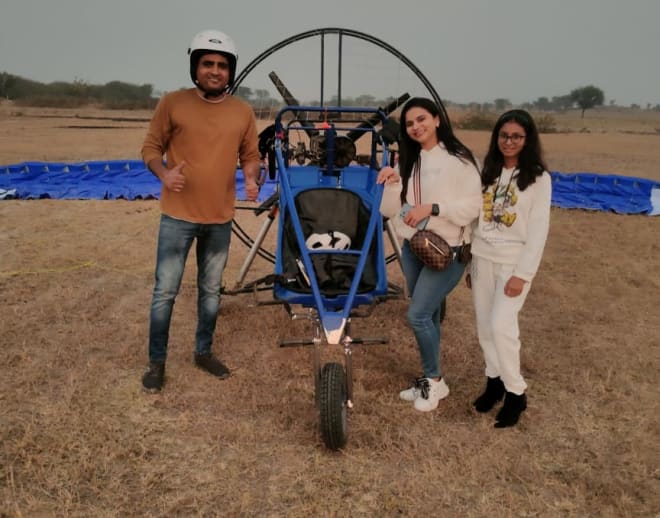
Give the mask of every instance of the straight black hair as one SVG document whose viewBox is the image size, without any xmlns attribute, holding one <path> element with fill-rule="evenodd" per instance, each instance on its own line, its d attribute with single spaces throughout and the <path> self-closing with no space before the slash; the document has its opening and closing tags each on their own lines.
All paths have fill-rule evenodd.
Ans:
<svg viewBox="0 0 660 518">
<path fill-rule="evenodd" d="M 535 182 L 537 177 L 541 176 L 543 172 L 547 170 L 543 157 L 539 134 L 533 119 L 526 110 L 515 109 L 503 113 L 497 121 L 492 131 L 489 148 L 485 158 L 481 178 L 484 191 L 500 177 L 504 162 L 504 158 L 499 148 L 498 141 L 500 131 L 503 125 L 509 122 L 514 122 L 520 125 L 525 131 L 525 139 L 523 147 L 518 158 L 517 186 L 522 191 Z"/>
</svg>

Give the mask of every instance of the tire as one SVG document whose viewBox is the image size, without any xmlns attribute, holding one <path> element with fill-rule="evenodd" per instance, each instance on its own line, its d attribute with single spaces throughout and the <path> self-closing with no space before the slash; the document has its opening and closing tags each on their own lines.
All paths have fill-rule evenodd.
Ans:
<svg viewBox="0 0 660 518">
<path fill-rule="evenodd" d="M 320 405 L 320 426 L 322 438 L 325 444 L 329 449 L 336 450 L 341 448 L 346 444 L 348 437 L 347 408 L 347 396 L 345 374 L 342 364 L 337 363 L 328 363 L 322 368 L 319 399 Z"/>
</svg>

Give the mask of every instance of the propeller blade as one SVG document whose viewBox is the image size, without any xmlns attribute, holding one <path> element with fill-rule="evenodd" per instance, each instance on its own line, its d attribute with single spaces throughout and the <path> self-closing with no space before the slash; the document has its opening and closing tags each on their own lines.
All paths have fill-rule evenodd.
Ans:
<svg viewBox="0 0 660 518">
<path fill-rule="evenodd" d="M 286 103 L 290 106 L 299 106 L 300 104 L 298 100 L 294 97 L 275 72 L 271 71 L 268 76 L 271 80 Z"/>
<path fill-rule="evenodd" d="M 346 133 L 346 136 L 354 142 L 365 133 L 362 129 L 372 127 L 380 122 L 380 117 L 377 115 L 373 115 L 357 126 L 357 128 Z M 400 106 L 406 102 L 410 97 L 409 93 L 405 93 L 381 109 L 384 112 L 388 115 L 394 111 Z"/>
<path fill-rule="evenodd" d="M 268 75 L 287 105 L 292 106 L 299 106 L 300 104 L 298 100 L 294 97 L 275 72 L 271 71 Z M 294 116 L 297 121 L 301 123 L 309 137 L 318 136 L 319 131 L 309 126 L 306 112 L 293 111 Z"/>
</svg>

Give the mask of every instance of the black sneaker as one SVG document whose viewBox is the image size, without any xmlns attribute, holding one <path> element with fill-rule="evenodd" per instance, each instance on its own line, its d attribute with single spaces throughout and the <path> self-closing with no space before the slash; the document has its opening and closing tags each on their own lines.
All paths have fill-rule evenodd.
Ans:
<svg viewBox="0 0 660 518">
<path fill-rule="evenodd" d="M 216 358 L 210 353 L 198 354 L 194 354 L 194 362 L 196 366 L 221 379 L 229 377 L 230 373 L 229 369 L 219 360 Z"/>
<path fill-rule="evenodd" d="M 142 384 L 145 391 L 155 393 L 160 391 L 164 382 L 165 364 L 163 363 L 150 363 L 142 378 Z"/>
</svg>

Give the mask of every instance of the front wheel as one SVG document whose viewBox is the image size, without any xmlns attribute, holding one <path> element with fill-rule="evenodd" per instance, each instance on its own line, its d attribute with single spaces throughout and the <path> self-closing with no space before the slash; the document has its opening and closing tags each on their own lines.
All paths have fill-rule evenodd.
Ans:
<svg viewBox="0 0 660 518">
<path fill-rule="evenodd" d="M 345 445 L 348 437 L 347 414 L 347 395 L 345 373 L 342 365 L 338 363 L 328 363 L 322 368 L 319 399 L 320 405 L 320 425 L 322 438 L 326 446 L 334 451 Z"/>
</svg>

